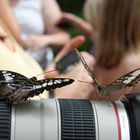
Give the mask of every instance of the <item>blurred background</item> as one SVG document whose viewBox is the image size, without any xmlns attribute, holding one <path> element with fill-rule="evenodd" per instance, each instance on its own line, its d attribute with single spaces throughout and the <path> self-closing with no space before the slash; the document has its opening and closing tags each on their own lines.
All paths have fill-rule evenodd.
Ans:
<svg viewBox="0 0 140 140">
<path fill-rule="evenodd" d="M 63 11 L 73 13 L 78 16 L 82 18 L 84 18 L 83 13 L 83 8 L 84 2 L 87 0 L 57 0 L 58 3 Z M 86 38 L 86 40 L 84 44 L 80 46 L 81 47 L 78 49 L 82 50 L 86 50 L 86 52 L 89 48 L 90 44 L 90 39 L 88 38 Z M 76 30 L 73 28 L 71 28 L 67 31 L 70 33 L 71 37 L 77 36 L 78 34 L 82 34 L 80 33 Z"/>
</svg>

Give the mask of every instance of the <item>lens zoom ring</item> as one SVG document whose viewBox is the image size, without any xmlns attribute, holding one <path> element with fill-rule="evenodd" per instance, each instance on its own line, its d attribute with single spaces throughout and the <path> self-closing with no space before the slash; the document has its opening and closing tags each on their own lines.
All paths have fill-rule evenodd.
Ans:
<svg viewBox="0 0 140 140">
<path fill-rule="evenodd" d="M 93 111 L 92 106 L 90 102 L 91 101 L 85 100 L 75 100 L 59 99 L 60 106 L 61 112 L 61 130 L 62 140 L 94 140 L 96 139 L 95 132 L 95 123 Z"/>
<path fill-rule="evenodd" d="M 0 140 L 10 140 L 11 125 L 11 105 L 5 102 L 0 101 Z"/>
</svg>

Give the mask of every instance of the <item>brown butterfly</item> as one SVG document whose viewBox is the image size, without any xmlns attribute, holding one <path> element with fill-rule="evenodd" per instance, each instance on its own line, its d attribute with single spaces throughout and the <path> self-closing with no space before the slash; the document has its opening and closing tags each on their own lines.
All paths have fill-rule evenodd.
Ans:
<svg viewBox="0 0 140 140">
<path fill-rule="evenodd" d="M 99 94 L 99 95 L 104 96 L 106 96 L 111 95 L 111 94 L 124 88 L 135 86 L 140 80 L 140 68 L 134 70 L 124 75 L 111 83 L 106 85 L 100 85 L 97 80 L 96 81 L 95 75 L 90 69 L 83 57 L 78 50 L 79 49 L 75 49 L 75 50 L 77 54 L 81 60 L 81 61 L 88 73 L 92 78 Z"/>
</svg>

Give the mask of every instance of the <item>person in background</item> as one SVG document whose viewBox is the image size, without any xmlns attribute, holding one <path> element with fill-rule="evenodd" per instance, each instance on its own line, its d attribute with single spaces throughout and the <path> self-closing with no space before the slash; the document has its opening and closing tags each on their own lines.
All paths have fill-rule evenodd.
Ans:
<svg viewBox="0 0 140 140">
<path fill-rule="evenodd" d="M 100 15 L 101 11 L 100 10 L 100 2 L 101 4 L 102 0 L 94 0 L 94 5 L 93 5 L 91 0 L 86 0 L 83 6 L 83 13 L 84 19 L 78 16 L 77 16 L 74 14 L 66 12 L 63 12 L 62 17 L 61 15 L 60 21 L 57 22 L 63 22 L 61 21 L 65 22 L 73 27 L 85 36 L 86 36 L 86 38 L 90 39 L 91 42 L 89 47 L 87 46 L 89 48 L 88 51 L 90 53 L 94 55 L 96 52 L 97 45 L 95 39 L 97 35 L 98 22 Z"/>
<path fill-rule="evenodd" d="M 93 35 L 94 40 L 95 40 L 98 47 L 96 51 L 95 57 L 85 53 L 83 55 L 89 66 L 95 72 L 93 72 L 96 76 L 97 80 L 101 85 L 108 84 L 112 82 L 127 73 L 135 69 L 140 68 L 140 41 L 140 21 L 139 17 L 140 13 L 140 0 L 135 0 L 131 1 L 127 0 L 109 0 L 103 1 L 100 2 L 100 13 L 98 19 L 96 31 L 96 35 Z M 59 89 L 54 92 L 54 97 L 59 98 L 71 98 L 94 99 L 95 97 L 98 99 L 107 99 L 103 97 L 97 96 L 96 97 L 97 91 L 94 85 L 76 81 L 71 85 L 62 89 Z M 92 80 L 85 71 L 85 70 L 82 64 L 78 64 L 74 69 L 62 76 L 68 76 L 75 79 L 79 80 L 83 80 L 90 83 Z M 124 89 L 114 93 L 109 99 L 119 98 L 128 93 L 134 93 L 140 91 L 139 84 L 133 87 Z M 90 4 L 94 5 L 95 0 L 87 0 Z M 89 8 L 89 13 L 94 16 L 93 9 Z M 97 21 L 92 21 L 92 16 L 91 19 L 91 24 Z M 92 59 L 92 61 L 88 61 Z"/>
<path fill-rule="evenodd" d="M 36 76 L 40 74 L 41 74 L 38 78 L 40 79 L 45 78 L 44 73 L 42 69 L 38 63 L 26 53 L 23 49 L 17 42 L 14 38 L 13 36 L 8 29 L 5 24 L 0 17 L 0 70 L 8 70 L 16 72 L 26 76 L 28 78 L 32 78 L 30 77 Z M 46 98 L 48 98 L 48 92 L 44 92 L 44 93 L 40 95 L 40 97 L 37 97 L 37 95 L 34 99 Z"/>
<path fill-rule="evenodd" d="M 22 43 L 25 49 L 33 58 L 39 62 L 43 69 L 44 69 L 50 64 L 53 59 L 53 52 L 52 48 L 57 49 L 63 47 L 67 42 L 70 38 L 69 34 L 64 30 L 57 27 L 56 24 L 57 20 L 60 18 L 62 13 L 56 1 L 54 0 L 17 0 L 8 0 L 11 2 L 11 6 L 19 24 L 21 32 L 21 37 Z"/>
</svg>

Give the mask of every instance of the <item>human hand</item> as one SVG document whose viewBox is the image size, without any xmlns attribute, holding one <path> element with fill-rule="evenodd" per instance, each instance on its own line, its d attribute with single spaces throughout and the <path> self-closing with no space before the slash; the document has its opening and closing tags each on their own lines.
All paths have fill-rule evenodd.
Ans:
<svg viewBox="0 0 140 140">
<path fill-rule="evenodd" d="M 91 37 L 91 36 L 93 33 L 93 28 L 91 24 L 85 20 L 80 17 L 77 16 L 71 13 L 69 13 L 63 12 L 60 19 L 57 21 L 56 25 L 58 25 L 58 26 L 62 24 L 60 23 L 65 23 L 66 25 L 70 25 L 74 27 L 75 28 L 89 37 Z"/>
<path fill-rule="evenodd" d="M 74 21 L 75 23 L 77 18 L 80 18 L 78 17 L 72 13 L 64 12 L 62 12 L 61 16 L 57 22 L 57 23 L 62 22 L 68 22 L 72 24 L 73 24 Z"/>
<path fill-rule="evenodd" d="M 76 81 L 74 83 L 70 85 L 59 89 L 54 91 L 54 97 L 59 98 L 79 98 L 88 99 L 90 98 L 94 88 L 95 87 L 90 84 L 91 83 L 93 82 L 90 76 L 88 76 L 88 74 L 84 67 L 83 67 L 82 63 L 79 63 L 70 71 L 66 74 L 61 75 L 61 74 L 58 73 L 60 72 L 54 71 L 48 75 L 46 75 L 47 78 L 60 77 L 72 78 Z M 81 36 L 77 36 L 79 37 L 74 38 L 66 45 L 64 50 L 56 57 L 54 63 L 52 63 L 52 65 L 46 69 L 46 72 L 51 71 L 55 69 L 55 62 L 59 61 L 62 57 L 63 57 L 69 52 L 73 49 L 79 46 L 84 40 L 85 39 Z M 95 58 L 86 52 L 82 52 L 82 54 L 91 70 L 93 70 L 93 67 L 95 63 Z M 82 81 L 84 82 L 79 82 Z"/>
<path fill-rule="evenodd" d="M 70 52 L 80 45 L 85 41 L 85 37 L 80 35 L 70 40 L 62 49 L 57 55 L 54 59 L 54 60 L 49 67 L 47 67 L 45 71 L 46 71 L 46 78 L 48 77 L 52 77 L 60 75 L 59 74 L 59 72 L 55 71 L 54 73 L 54 70 L 56 70 L 56 63 L 59 61 Z M 53 71 L 53 73 L 49 73 L 49 76 L 47 73 L 49 71 Z"/>
<path fill-rule="evenodd" d="M 31 35 L 29 36 L 25 39 L 23 39 L 23 44 L 25 48 L 31 48 L 35 50 L 45 47 L 46 47 L 48 40 L 46 35 Z"/>
<path fill-rule="evenodd" d="M 60 51 L 55 58 L 54 61 L 56 63 L 59 61 L 70 52 L 81 45 L 81 43 L 82 45 L 85 40 L 85 37 L 81 35 L 78 36 L 70 40 Z"/>
<path fill-rule="evenodd" d="M 83 63 L 80 63 L 76 65 L 72 70 L 67 73 L 63 75 L 59 75 L 62 77 L 65 77 L 74 79 L 75 81 L 74 83 L 70 85 L 59 89 L 54 91 L 54 97 L 57 98 L 66 98 L 83 99 L 90 99 L 93 93 L 96 92 L 94 86 L 93 87 L 91 83 L 93 83 L 92 79 L 88 74 L 86 70 L 84 68 L 82 64 Z M 89 55 L 87 52 L 83 52 L 82 54 L 91 70 L 93 70 L 95 62 L 95 58 L 94 60 L 93 56 Z"/>
</svg>

